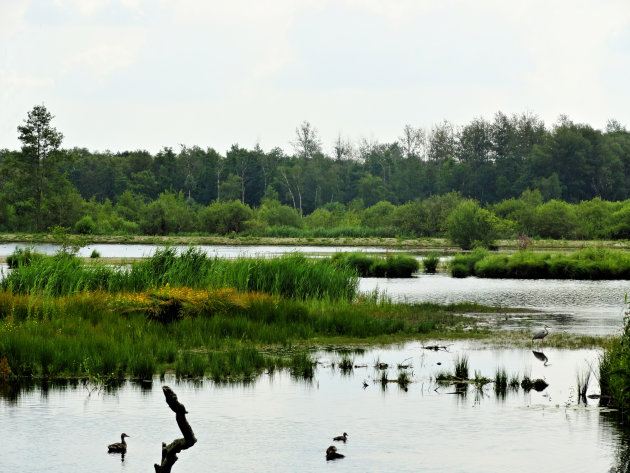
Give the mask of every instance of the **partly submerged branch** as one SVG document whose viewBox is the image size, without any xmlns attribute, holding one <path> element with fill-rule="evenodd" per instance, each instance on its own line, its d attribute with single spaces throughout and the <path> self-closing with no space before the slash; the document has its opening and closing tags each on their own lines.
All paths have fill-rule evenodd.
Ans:
<svg viewBox="0 0 630 473">
<path fill-rule="evenodd" d="M 162 387 L 168 405 L 176 414 L 176 421 L 184 437 L 179 439 L 174 440 L 171 444 L 167 445 L 163 442 L 162 445 L 162 458 L 161 465 L 154 464 L 156 473 L 167 473 L 171 472 L 171 468 L 178 459 L 177 454 L 183 450 L 192 447 L 197 441 L 191 428 L 186 418 L 187 412 L 183 404 L 178 401 L 177 396 L 167 385 Z"/>
</svg>

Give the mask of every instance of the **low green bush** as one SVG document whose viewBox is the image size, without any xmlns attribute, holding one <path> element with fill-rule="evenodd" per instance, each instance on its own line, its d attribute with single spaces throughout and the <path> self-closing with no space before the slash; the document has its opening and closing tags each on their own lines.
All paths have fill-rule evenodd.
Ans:
<svg viewBox="0 0 630 473">
<path fill-rule="evenodd" d="M 422 263 L 425 273 L 432 274 L 436 273 L 437 267 L 440 261 L 439 253 L 432 252 L 424 258 L 422 259 Z"/>
</svg>

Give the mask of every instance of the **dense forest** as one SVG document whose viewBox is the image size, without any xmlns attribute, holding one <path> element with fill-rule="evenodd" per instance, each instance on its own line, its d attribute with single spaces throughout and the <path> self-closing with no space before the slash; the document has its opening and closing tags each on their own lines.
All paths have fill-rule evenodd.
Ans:
<svg viewBox="0 0 630 473">
<path fill-rule="evenodd" d="M 234 232 L 286 237 L 306 232 L 328 236 L 443 236 L 467 214 L 486 223 L 482 231 L 496 237 L 520 234 L 553 238 L 627 238 L 630 234 L 630 158 L 630 133 L 616 121 L 610 121 L 604 132 L 562 117 L 550 128 L 534 115 L 506 115 L 498 111 L 491 121 L 479 118 L 459 128 L 445 120 L 428 130 L 406 126 L 395 143 L 381 143 L 363 140 L 354 145 L 340 135 L 327 155 L 316 129 L 307 121 L 297 127 L 290 153 L 278 148 L 266 152 L 257 146 L 250 150 L 235 144 L 224 156 L 211 148 L 181 146 L 179 150 L 164 148 L 154 155 L 144 150 L 117 152 L 93 152 L 83 148 L 63 149 L 63 135 L 53 127 L 53 115 L 43 106 L 35 106 L 17 130 L 22 146 L 21 150 L 0 150 L 0 232 L 43 232 L 55 226 L 68 227 L 79 233 L 165 234 L 198 233 L 224 234 Z M 460 217 L 452 212 L 460 207 Z"/>
</svg>

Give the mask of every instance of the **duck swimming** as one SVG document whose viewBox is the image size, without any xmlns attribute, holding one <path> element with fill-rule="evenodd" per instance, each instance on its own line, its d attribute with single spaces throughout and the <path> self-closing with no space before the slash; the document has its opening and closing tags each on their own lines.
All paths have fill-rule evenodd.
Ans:
<svg viewBox="0 0 630 473">
<path fill-rule="evenodd" d="M 108 446 L 108 453 L 125 453 L 127 448 L 127 443 L 126 445 L 125 437 L 131 437 L 125 433 L 121 433 L 121 442 L 119 443 L 113 443 L 109 445 Z"/>
<path fill-rule="evenodd" d="M 327 461 L 345 457 L 346 456 L 342 454 L 337 452 L 337 448 L 334 446 L 329 446 L 326 451 L 326 459 Z"/>
<path fill-rule="evenodd" d="M 344 435 L 334 437 L 333 440 L 336 441 L 342 441 L 345 443 L 347 440 L 348 435 L 345 431 L 343 434 Z"/>
</svg>

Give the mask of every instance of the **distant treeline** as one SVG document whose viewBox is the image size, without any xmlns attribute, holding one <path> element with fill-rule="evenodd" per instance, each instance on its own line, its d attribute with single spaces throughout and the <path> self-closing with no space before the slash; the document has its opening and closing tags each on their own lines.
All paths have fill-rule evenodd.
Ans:
<svg viewBox="0 0 630 473">
<path fill-rule="evenodd" d="M 224 234 L 234 232 L 288 236 L 297 229 L 327 236 L 436 236 L 444 234 L 447 216 L 464 199 L 473 199 L 497 218 L 498 236 L 518 233 L 550 238 L 628 238 L 630 227 L 630 132 L 612 120 L 603 132 L 564 117 L 549 129 L 535 115 L 508 115 L 498 112 L 492 121 L 477 119 L 458 129 L 445 120 L 428 131 L 407 126 L 398 140 L 392 143 L 362 142 L 354 146 L 340 137 L 335 143 L 331 155 L 325 155 L 316 130 L 307 121 L 297 128 L 292 154 L 276 148 L 268 152 L 234 146 L 223 156 L 211 148 L 183 147 L 177 151 L 167 147 L 154 155 L 146 151 L 107 152 L 99 153 L 77 148 L 65 150 L 60 146 L 63 136 L 51 126 L 52 115 L 42 106 L 35 107 L 18 131 L 23 145 L 20 151 L 0 150 L 0 231 L 43 231 L 54 226 L 70 227 L 82 233 L 172 234 L 198 232 Z"/>
</svg>

